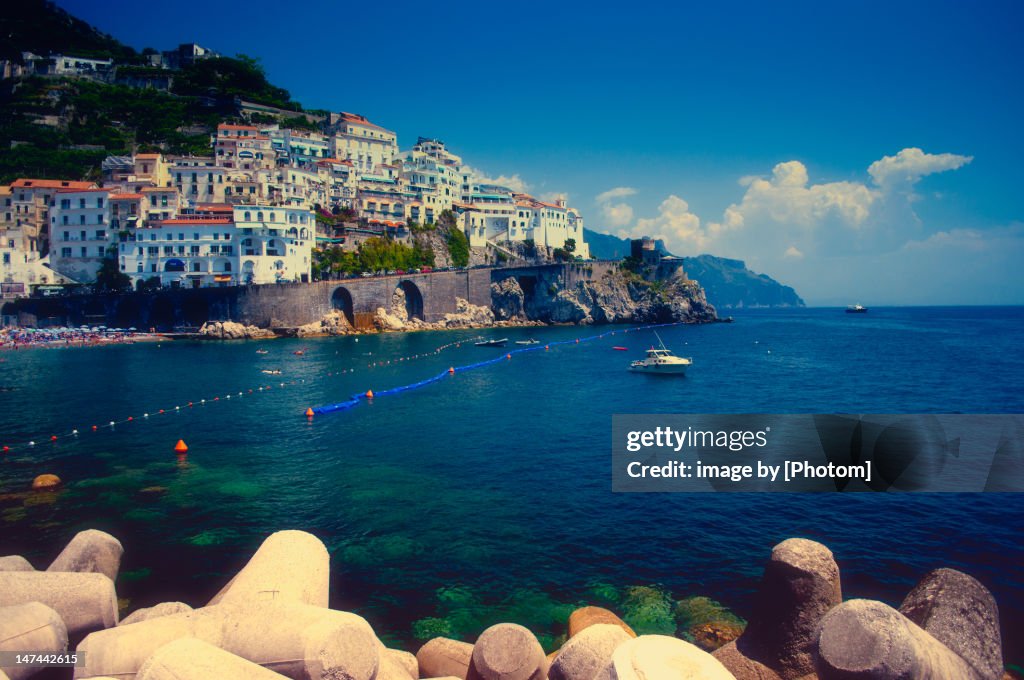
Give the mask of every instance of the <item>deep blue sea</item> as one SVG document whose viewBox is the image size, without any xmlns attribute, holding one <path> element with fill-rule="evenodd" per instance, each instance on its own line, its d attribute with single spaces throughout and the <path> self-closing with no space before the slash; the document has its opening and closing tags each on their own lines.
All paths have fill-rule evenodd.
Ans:
<svg viewBox="0 0 1024 680">
<path fill-rule="evenodd" d="M 170 599 L 202 605 L 270 532 L 291 527 L 314 532 L 332 551 L 332 605 L 356 610 L 386 639 L 413 649 L 415 640 L 435 633 L 470 639 L 495 620 L 513 620 L 532 627 L 550 649 L 576 603 L 611 604 L 628 600 L 627 588 L 648 585 L 675 599 L 706 594 L 744 616 L 772 546 L 787 537 L 809 537 L 829 545 L 841 568 L 845 596 L 879 598 L 894 605 L 932 567 L 948 566 L 972 573 L 997 595 L 1009 661 L 1024 662 L 1024 497 L 1015 494 L 614 494 L 611 492 L 611 416 L 616 413 L 1024 413 L 1024 308 L 874 308 L 867 315 L 845 315 L 841 309 L 734 311 L 735 323 L 672 327 L 660 331 L 666 345 L 695 362 L 682 380 L 640 375 L 625 370 L 654 337 L 649 331 L 623 334 L 622 328 L 507 329 L 482 333 L 550 342 L 617 330 L 614 337 L 517 355 L 513 359 L 311 421 L 302 416 L 306 408 L 343 400 L 367 389 L 382 390 L 500 354 L 465 342 L 481 330 L 262 342 L 165 342 L 89 349 L 34 349 L 0 353 L 0 443 L 13 449 L 0 459 L 0 554 L 20 553 L 44 568 L 76 530 L 95 526 L 119 537 L 126 547 L 118 591 L 134 608 Z M 35 474 L 59 474 L 67 483 L 59 494 L 24 494 Z M 180 437 L 190 446 L 187 464 L 178 464 L 172 448 Z"/>
</svg>

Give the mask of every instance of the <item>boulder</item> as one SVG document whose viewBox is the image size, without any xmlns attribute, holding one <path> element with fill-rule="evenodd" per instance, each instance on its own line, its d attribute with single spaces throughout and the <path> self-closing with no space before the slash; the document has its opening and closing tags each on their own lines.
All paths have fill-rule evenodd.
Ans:
<svg viewBox="0 0 1024 680">
<path fill-rule="evenodd" d="M 717 657 L 737 674 L 739 666 L 729 666 L 728 659 L 739 660 L 735 652 L 746 659 L 768 667 L 785 680 L 799 678 L 814 671 L 814 647 L 820 622 L 825 613 L 842 601 L 839 570 L 831 552 L 822 544 L 802 538 L 790 538 L 774 547 L 753 603 L 753 611 L 745 631 L 736 641 L 734 650 Z"/>
<path fill-rule="evenodd" d="M 465 680 L 473 652 L 473 644 L 442 637 L 438 637 L 430 640 L 423 645 L 416 654 L 420 673 L 426 677 L 437 676 L 453 676 Z"/>
<path fill-rule="evenodd" d="M 113 582 L 103 574 L 92 573 L 33 572 L 0 572 L 0 606 L 7 606 L 39 602 L 55 610 L 64 622 L 69 635 L 73 636 L 114 626 L 118 620 L 118 604 Z"/>
<path fill-rule="evenodd" d="M 551 663 L 548 675 L 549 680 L 591 680 L 595 674 L 609 663 L 618 646 L 632 639 L 620 626 L 613 624 L 594 624 L 572 637 L 564 644 Z"/>
<path fill-rule="evenodd" d="M 982 680 L 1000 680 L 1004 672 L 1002 654 L 998 607 L 991 593 L 973 577 L 953 569 L 943 568 L 928 573 L 907 596 L 899 608 L 900 612 L 966 661 Z"/>
<path fill-rule="evenodd" d="M 696 646 L 674 637 L 659 635 L 643 635 L 619 645 L 609 662 L 593 676 L 593 680 L 650 680 L 663 678 L 677 680 L 735 680 L 734 676 L 716 659 Z"/>
<path fill-rule="evenodd" d="M 604 608 L 593 606 L 586 606 L 573 611 L 569 618 L 568 625 L 568 633 L 570 638 L 574 636 L 589 626 L 599 624 L 610 624 L 619 626 L 631 637 L 636 637 L 636 633 L 614 613 Z"/>
<path fill-rule="evenodd" d="M 123 549 L 121 543 L 113 536 L 102 531 L 90 529 L 77 533 L 47 569 L 48 572 L 100 573 L 115 581 L 118 575 Z"/>
<path fill-rule="evenodd" d="M 34 567 L 23 557 L 19 555 L 12 555 L 0 557 L 0 572 L 9 571 L 35 571 Z"/>
<path fill-rule="evenodd" d="M 474 646 L 466 680 L 542 680 L 546 677 L 547 668 L 545 655 L 541 646 L 534 635 L 523 626 L 509 623 L 499 623 L 482 632 Z"/>
<path fill-rule="evenodd" d="M 388 660 L 401 669 L 410 677 L 414 680 L 419 679 L 419 668 L 417 658 L 414 654 L 403 650 L 389 649 L 385 649 L 385 655 Z"/>
<path fill-rule="evenodd" d="M 49 490 L 58 488 L 62 484 L 62 480 L 57 475 L 51 474 L 41 474 L 34 478 L 32 485 L 32 489 L 37 490 Z"/>
<path fill-rule="evenodd" d="M 297 602 L 327 608 L 329 591 L 329 554 L 323 543 L 313 535 L 302 531 L 287 530 L 276 532 L 267 538 L 249 561 L 209 603 L 210 605 L 267 601 Z"/>
<path fill-rule="evenodd" d="M 78 647 L 78 651 L 85 652 L 85 665 L 75 668 L 75 678 L 87 678 L 94 675 L 115 675 L 122 677 L 137 673 L 145 661 L 164 644 L 183 638 L 196 638 L 288 677 L 321 680 L 344 678 L 348 680 L 372 680 L 377 673 L 383 648 L 367 622 L 357 615 L 289 601 L 250 601 L 241 603 L 226 603 L 182 613 L 163 616 L 90 634 Z"/>
<path fill-rule="evenodd" d="M 273 331 L 230 321 L 216 321 L 205 323 L 198 331 L 199 335 L 207 338 L 224 339 L 245 339 L 268 338 L 276 337 Z"/>
<path fill-rule="evenodd" d="M 977 677 L 969 665 L 955 653 L 921 628 L 894 609 L 880 602 L 867 600 L 851 600 L 832 609 L 821 621 L 818 643 L 817 672 L 821 680 L 901 680 L 919 678 L 934 680 L 970 680 Z"/>
<path fill-rule="evenodd" d="M 182 638 L 162 646 L 143 663 L 136 676 L 136 680 L 207 680 L 214 677 L 220 680 L 281 680 L 286 677 L 195 638 Z"/>
<path fill-rule="evenodd" d="M 719 661 L 739 680 L 781 680 L 780 676 L 772 669 L 756 660 L 749 658 L 738 649 L 735 641 L 726 644 L 714 651 L 712 655 Z"/>
<path fill-rule="evenodd" d="M 66 626 L 56 611 L 37 601 L 26 604 L 0 607 L 0 651 L 9 652 L 22 652 L 26 651 L 54 653 L 63 653 L 67 651 L 68 637 Z M 12 680 L 21 680 L 35 674 L 41 668 L 25 666 L 5 666 L 0 669 L 0 678 L 8 677 Z"/>
<path fill-rule="evenodd" d="M 138 609 L 118 623 L 118 626 L 128 625 L 151 619 L 169 615 L 192 611 L 192 607 L 184 603 L 178 602 L 166 602 L 155 605 L 151 607 Z"/>
</svg>

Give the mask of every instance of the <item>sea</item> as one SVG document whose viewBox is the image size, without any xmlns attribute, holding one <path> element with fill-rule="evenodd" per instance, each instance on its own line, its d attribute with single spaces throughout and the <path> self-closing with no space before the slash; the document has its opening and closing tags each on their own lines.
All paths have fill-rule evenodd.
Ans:
<svg viewBox="0 0 1024 680">
<path fill-rule="evenodd" d="M 1024 307 L 923 307 L 881 308 L 856 316 L 835 308 L 731 311 L 735 323 L 671 326 L 657 330 L 666 346 L 694 362 L 684 379 L 649 376 L 625 370 L 656 340 L 651 330 L 625 332 L 628 326 L 515 328 L 260 341 L 169 341 L 89 348 L 30 349 L 0 353 L 0 444 L 11 448 L 0 456 L 0 554 L 21 554 L 43 569 L 76 531 L 96 527 L 117 536 L 126 548 L 116 588 L 127 610 L 175 599 L 199 607 L 218 591 L 271 531 L 300 528 L 318 536 L 331 551 L 331 605 L 364 615 L 386 642 L 409 649 L 435 634 L 471 640 L 492 622 L 515 621 L 533 629 L 548 650 L 558 647 L 571 609 L 587 602 L 623 611 L 642 629 L 673 627 L 674 602 L 700 596 L 745 618 L 772 546 L 789 537 L 808 537 L 829 546 L 841 568 L 843 597 L 877 598 L 895 606 L 924 574 L 940 566 L 971 573 L 992 591 L 999 605 L 1007 661 L 1024 664 L 1024 496 L 1016 494 L 778 493 L 630 494 L 611 491 L 611 429 L 613 413 L 1024 413 Z M 476 347 L 476 338 L 536 339 L 545 344 L 595 335 L 604 337 L 521 354 L 414 389 L 361 402 L 349 409 L 307 418 L 306 409 L 418 382 L 452 368 L 502 356 L 507 349 Z M 58 493 L 26 493 L 34 476 L 55 473 L 65 482 Z M 180 439 L 189 447 L 183 460 L 172 450 Z"/>
</svg>

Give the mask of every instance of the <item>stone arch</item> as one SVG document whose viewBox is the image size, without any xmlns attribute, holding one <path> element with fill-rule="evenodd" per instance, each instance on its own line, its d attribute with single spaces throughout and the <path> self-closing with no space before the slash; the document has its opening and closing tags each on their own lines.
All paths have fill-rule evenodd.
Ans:
<svg viewBox="0 0 1024 680">
<path fill-rule="evenodd" d="M 331 298 L 332 307 L 336 310 L 342 311 L 349 324 L 355 326 L 354 315 L 354 305 L 353 298 L 350 291 L 343 286 L 339 286 L 333 292 Z"/>
<path fill-rule="evenodd" d="M 200 327 L 209 320 L 209 304 L 204 295 L 190 295 L 184 301 L 182 305 L 182 312 L 187 324 L 192 326 Z"/>
<path fill-rule="evenodd" d="M 149 320 L 149 325 L 160 331 L 167 331 L 172 329 L 175 324 L 176 312 L 174 302 L 168 296 L 159 296 L 154 300 L 150 309 Z"/>
<path fill-rule="evenodd" d="M 400 317 L 404 317 L 408 319 L 417 318 L 424 321 L 423 306 L 423 297 L 421 292 L 416 284 L 409 280 L 402 280 L 395 289 L 392 298 L 392 313 Z"/>
</svg>

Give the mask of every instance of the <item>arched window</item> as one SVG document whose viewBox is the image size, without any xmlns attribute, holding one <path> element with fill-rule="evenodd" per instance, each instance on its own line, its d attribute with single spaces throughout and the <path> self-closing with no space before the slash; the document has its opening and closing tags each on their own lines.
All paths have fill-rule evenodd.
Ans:
<svg viewBox="0 0 1024 680">
<path fill-rule="evenodd" d="M 247 221 L 251 221 L 251 212 L 247 210 L 244 214 L 244 220 Z"/>
<path fill-rule="evenodd" d="M 276 214 L 273 212 L 271 212 L 270 215 L 270 220 L 271 222 L 275 222 L 276 220 Z"/>
<path fill-rule="evenodd" d="M 258 212 L 257 215 L 257 221 L 263 222 L 264 220 L 264 215 L 262 212 Z"/>
</svg>

